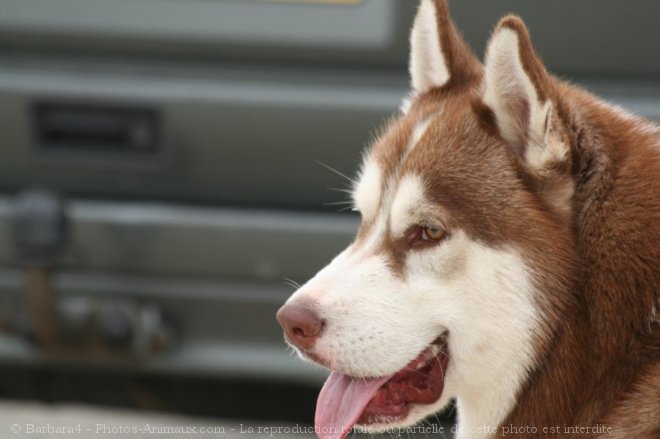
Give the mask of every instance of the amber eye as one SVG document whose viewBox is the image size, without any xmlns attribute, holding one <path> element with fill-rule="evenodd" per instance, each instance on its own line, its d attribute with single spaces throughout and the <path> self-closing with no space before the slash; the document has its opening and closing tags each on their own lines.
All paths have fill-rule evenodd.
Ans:
<svg viewBox="0 0 660 439">
<path fill-rule="evenodd" d="M 442 240 L 446 236 L 446 232 L 442 228 L 433 226 L 425 226 L 422 230 L 422 239 L 426 241 L 431 241 L 436 242 Z"/>
</svg>

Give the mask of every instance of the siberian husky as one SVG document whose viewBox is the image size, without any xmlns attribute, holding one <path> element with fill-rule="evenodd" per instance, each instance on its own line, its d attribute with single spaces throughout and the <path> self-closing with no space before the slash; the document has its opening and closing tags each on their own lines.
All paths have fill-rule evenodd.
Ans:
<svg viewBox="0 0 660 439">
<path fill-rule="evenodd" d="M 397 117 L 366 152 L 352 196 L 362 219 L 355 241 L 289 299 L 277 314 L 288 342 L 305 358 L 332 370 L 317 402 L 316 430 L 321 439 L 344 438 L 353 427 L 372 432 L 414 425 L 455 401 L 458 419 L 456 437 L 470 439 L 509 436 L 644 439 L 660 439 L 660 317 L 657 313 L 660 291 L 660 129 L 549 74 L 533 48 L 526 26 L 515 15 L 503 18 L 492 33 L 483 64 L 474 57 L 453 25 L 445 0 L 422 0 L 411 34 L 410 71 L 413 89 Z"/>
</svg>

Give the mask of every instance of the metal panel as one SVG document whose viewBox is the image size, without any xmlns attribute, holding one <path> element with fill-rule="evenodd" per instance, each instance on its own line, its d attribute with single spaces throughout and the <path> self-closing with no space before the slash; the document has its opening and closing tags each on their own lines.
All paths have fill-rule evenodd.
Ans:
<svg viewBox="0 0 660 439">
<path fill-rule="evenodd" d="M 327 59 L 327 52 L 338 54 L 359 53 L 387 57 L 386 52 L 401 41 L 401 33 L 397 26 L 403 4 L 395 0 L 317 1 L 199 0 L 174 1 L 170 0 L 0 0 L 0 39 L 24 45 L 32 40 L 33 44 L 50 46 L 56 41 L 65 46 L 84 47 L 121 47 L 128 50 L 141 45 L 156 51 L 213 46 L 225 53 L 227 47 L 242 47 L 266 55 L 269 50 L 284 50 L 305 53 L 323 51 L 323 57 Z M 413 10 L 410 3 L 407 10 Z"/>
<path fill-rule="evenodd" d="M 291 356 L 285 348 L 281 330 L 273 317 L 291 290 L 278 283 L 235 282 L 193 279 L 173 279 L 98 273 L 65 272 L 58 275 L 55 282 L 61 300 L 78 297 L 110 303 L 127 299 L 154 304 L 170 315 L 180 330 L 180 337 L 172 349 L 158 355 L 110 362 L 90 356 L 86 358 L 47 355 L 23 338 L 0 334 L 0 362 L 39 364 L 43 366 L 68 365 L 165 373 L 279 379 L 304 383 L 319 383 L 326 373 L 318 368 L 313 368 Z M 3 269 L 0 273 L 0 321 L 4 325 L 21 310 L 22 277 L 19 271 Z"/>
<path fill-rule="evenodd" d="M 219 1 L 211 2 L 203 0 L 171 1 L 133 0 L 1 0 L 0 28 L 9 32 L 36 30 L 41 33 L 58 35 L 75 33 L 81 36 L 99 36 L 143 39 L 190 40 L 213 40 L 227 42 L 312 47 L 354 47 L 380 48 L 391 41 L 395 4 L 394 0 L 365 0 L 350 2 L 305 3 L 301 2 L 292 3 L 265 1 Z"/>
<path fill-rule="evenodd" d="M 275 320 L 275 312 L 293 290 L 284 284 L 284 277 L 303 282 L 326 263 L 350 241 L 357 227 L 357 218 L 344 216 L 264 211 L 251 211 L 150 204 L 72 201 L 69 206 L 72 227 L 71 250 L 59 266 L 54 278 L 54 285 L 60 301 L 77 298 L 112 304 L 127 300 L 154 305 L 171 317 L 180 335 L 173 348 L 162 354 L 121 362 L 105 363 L 92 356 L 71 358 L 46 355 L 21 338 L 0 336 L 0 361 L 59 364 L 73 361 L 96 367 L 129 368 L 133 370 L 273 378 L 315 383 L 324 375 L 321 371 L 304 365 L 290 356 L 284 347 L 281 331 Z M 0 318 L 0 326 L 7 328 L 22 313 L 24 298 L 23 274 L 14 259 L 9 231 L 12 201 L 0 199 Z"/>
<path fill-rule="evenodd" d="M 198 276 L 207 278 L 244 279 L 281 282 L 284 277 L 304 282 L 348 244 L 357 229 L 357 218 L 343 215 L 302 213 L 287 213 L 274 211 L 203 208 L 145 203 L 123 203 L 74 201 L 69 204 L 70 219 L 72 226 L 72 248 L 64 267 L 68 269 L 139 274 L 159 274 L 167 277 Z M 13 257 L 9 225 L 12 211 L 12 201 L 0 198 L 0 262 L 11 265 Z"/>
<path fill-rule="evenodd" d="M 22 279 L 12 252 L 8 223 L 13 206 L 8 194 L 27 186 L 41 185 L 67 193 L 75 199 L 70 205 L 74 246 L 54 279 L 60 296 L 155 303 L 174 316 L 184 332 L 178 347 L 167 354 L 124 365 L 135 370 L 261 376 L 316 382 L 322 374 L 287 356 L 273 313 L 291 291 L 282 285 L 283 276 L 303 282 L 348 243 L 357 226 L 357 217 L 312 211 L 336 209 L 321 204 L 342 199 L 326 189 L 350 184 L 316 163 L 320 160 L 351 176 L 371 133 L 396 109 L 409 87 L 406 69 L 407 35 L 416 1 L 402 0 L 364 0 L 347 6 L 262 2 L 254 0 L 0 0 L 0 192 L 0 318 L 13 316 L 22 303 Z M 514 9 L 526 19 L 539 51 L 554 71 L 567 72 L 593 91 L 641 115 L 660 121 L 660 60 L 651 46 L 660 36 L 656 20 L 660 5 L 656 0 L 596 0 L 547 2 L 475 0 L 451 3 L 459 25 L 479 53 L 500 15 Z M 150 166 L 137 167 L 121 158 L 111 168 L 77 160 L 74 154 L 47 161 L 34 146 L 32 110 L 38 102 L 64 102 L 152 109 L 161 117 L 167 152 Z M 52 360 L 21 340 L 1 338 L 0 359 L 46 363 Z"/>
<path fill-rule="evenodd" d="M 353 5 L 337 5 L 314 2 L 258 1 L 254 0 L 0 0 L 0 45 L 39 48 L 88 50 L 96 56 L 106 50 L 116 53 L 173 53 L 195 55 L 226 61 L 227 57 L 244 59 L 299 60 L 333 62 L 405 64 L 407 57 L 407 36 L 417 4 L 416 0 L 365 0 Z M 450 2 L 458 27 L 480 56 L 490 33 L 499 18 L 511 12 L 521 15 L 529 26 L 536 46 L 551 69 L 564 74 L 614 77 L 618 75 L 654 78 L 660 71 L 660 61 L 655 44 L 660 38 L 657 18 L 660 14 L 660 2 L 653 0 L 556 0 L 545 2 L 522 0 L 472 0 Z"/>
<path fill-rule="evenodd" d="M 341 197 L 327 188 L 346 186 L 347 182 L 320 166 L 316 161 L 321 161 L 352 175 L 370 135 L 398 104 L 406 90 L 405 78 L 384 74 L 375 76 L 370 72 L 347 73 L 319 70 L 311 79 L 294 70 L 273 69 L 266 71 L 227 68 L 210 71 L 170 71 L 142 69 L 129 72 L 110 67 L 111 72 L 98 72 L 103 67 L 25 65 L 21 67 L 0 66 L 0 118 L 4 123 L 0 138 L 4 150 L 0 166 L 0 188 L 10 190 L 27 183 L 47 186 L 81 195 L 147 197 L 175 200 L 219 202 L 227 204 L 315 208 L 320 210 L 324 202 L 337 201 Z M 136 102 L 142 107 L 154 107 L 162 115 L 163 135 L 170 144 L 170 161 L 158 162 L 160 168 L 148 172 L 132 169 L 129 162 L 123 169 L 106 170 L 70 162 L 47 163 L 31 145 L 31 111 L 33 103 L 58 101 L 114 105 Z"/>
<path fill-rule="evenodd" d="M 278 68 L 260 71 L 237 68 L 202 70 L 135 64 L 129 68 L 94 64 L 62 64 L 31 62 L 0 65 L 0 118 L 3 122 L 0 138 L 4 156 L 0 163 L 0 190 L 11 191 L 27 185 L 43 185 L 81 196 L 123 197 L 223 204 L 227 205 L 330 210 L 322 204 L 341 200 L 341 195 L 327 189 L 347 186 L 348 182 L 320 166 L 316 161 L 322 161 L 349 175 L 354 174 L 362 150 L 377 127 L 393 113 L 408 88 L 405 72 L 395 75 L 362 70 L 312 69 L 302 74 L 297 70 Z M 55 164 L 45 162 L 31 145 L 30 111 L 34 102 L 59 100 L 109 104 L 139 102 L 141 107 L 154 107 L 163 117 L 164 135 L 171 144 L 171 154 L 150 171 L 132 169 L 131 165 L 110 170 L 77 165 L 75 160 Z M 621 81 L 584 81 L 586 86 L 646 117 L 660 119 L 660 84 L 653 82 Z"/>
</svg>

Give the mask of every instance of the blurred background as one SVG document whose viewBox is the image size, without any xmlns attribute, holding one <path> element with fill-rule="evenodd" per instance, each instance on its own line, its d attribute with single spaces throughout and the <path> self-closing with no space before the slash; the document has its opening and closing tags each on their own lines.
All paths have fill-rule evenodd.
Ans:
<svg viewBox="0 0 660 439">
<path fill-rule="evenodd" d="M 21 435 L 7 427 L 41 419 L 42 424 L 143 425 L 145 420 L 166 425 L 231 425 L 312 424 L 316 396 L 325 372 L 297 360 L 285 346 L 274 313 L 294 289 L 295 282 L 303 283 L 348 243 L 357 227 L 357 218 L 344 210 L 345 190 L 357 166 L 362 148 L 407 95 L 407 38 L 418 1 L 399 0 L 0 0 L 0 414 L 0 437 Z M 526 20 L 538 50 L 553 71 L 645 117 L 660 121 L 659 3 L 655 0 L 555 0 L 551 2 L 473 0 L 452 2 L 454 16 L 469 43 L 480 56 L 497 18 L 514 11 Z"/>
</svg>

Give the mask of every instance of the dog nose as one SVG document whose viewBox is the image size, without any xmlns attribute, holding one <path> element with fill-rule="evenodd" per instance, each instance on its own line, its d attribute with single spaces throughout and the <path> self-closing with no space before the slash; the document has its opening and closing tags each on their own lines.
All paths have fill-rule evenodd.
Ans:
<svg viewBox="0 0 660 439">
<path fill-rule="evenodd" d="M 318 338 L 324 326 L 324 322 L 315 311 L 302 304 L 289 303 L 281 307 L 276 316 L 277 320 L 284 330 L 289 341 L 297 347 L 303 350 L 310 349 Z"/>
</svg>

